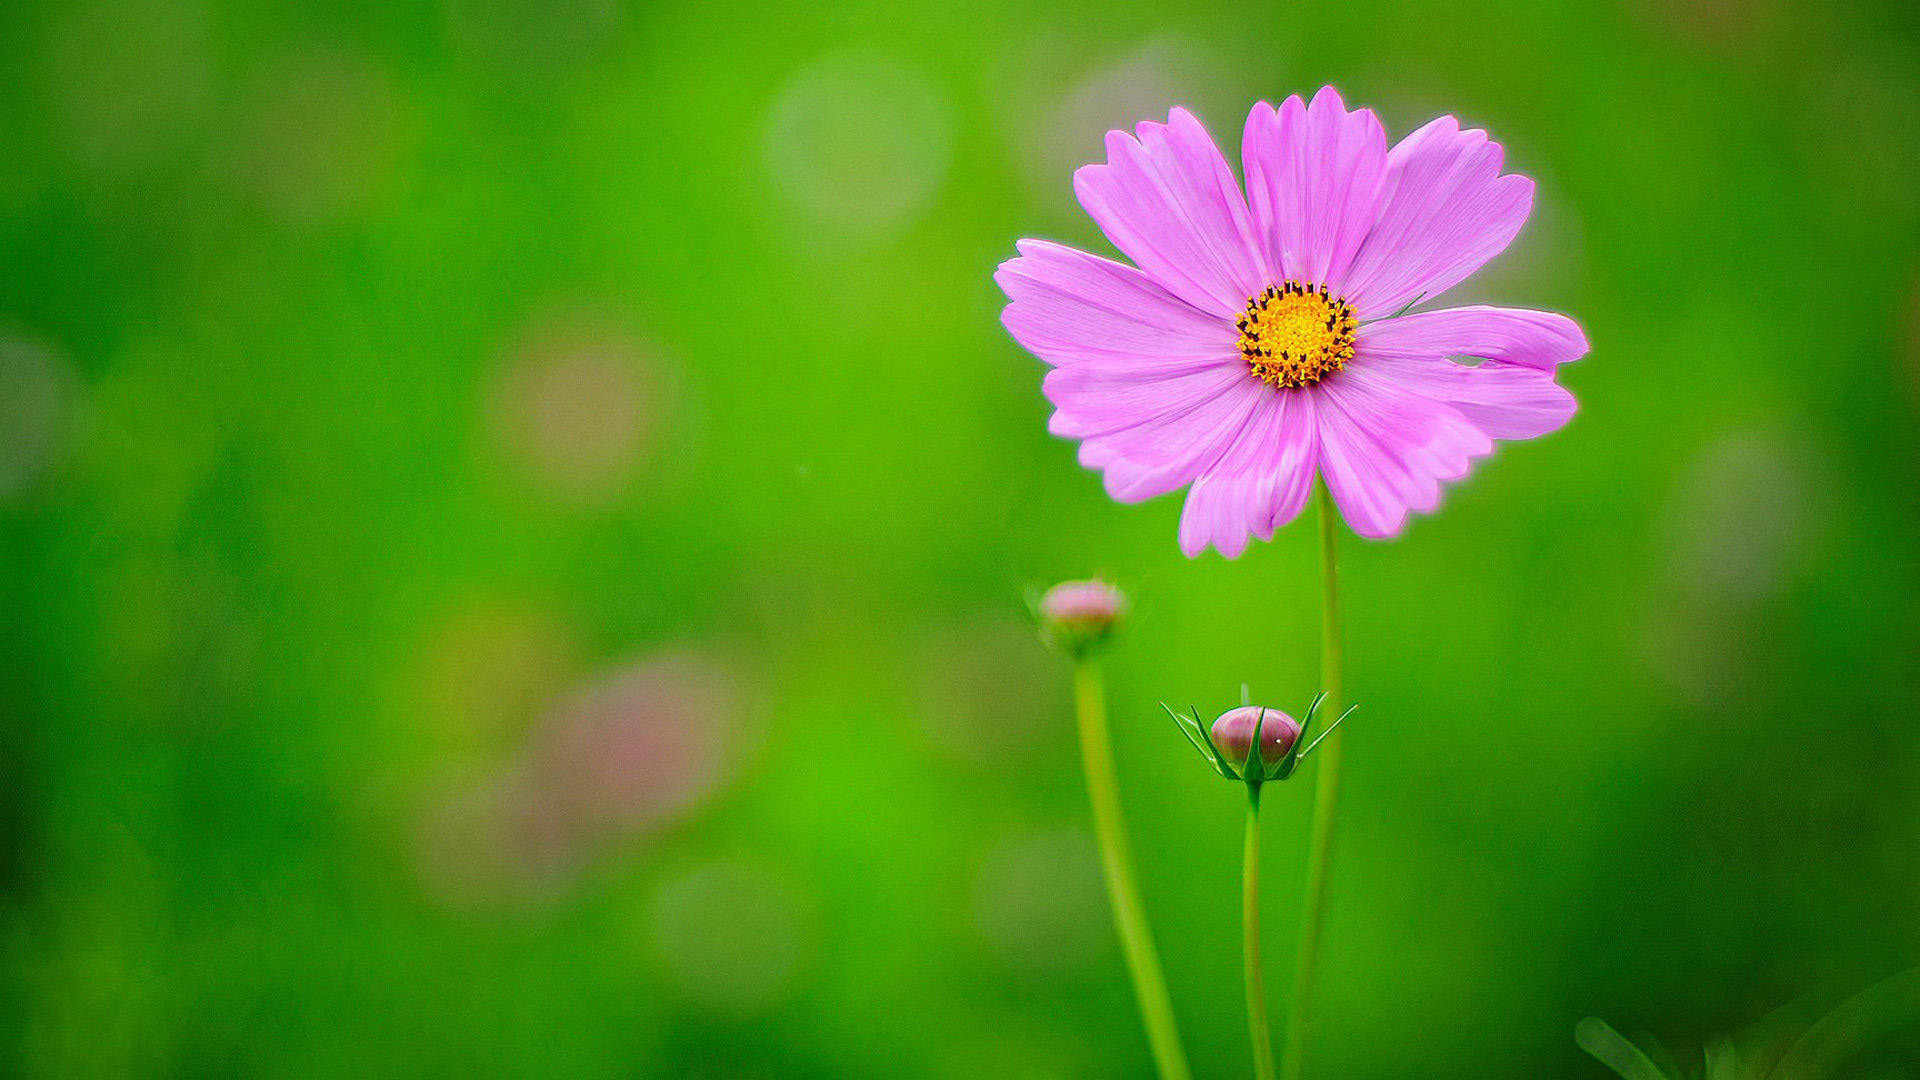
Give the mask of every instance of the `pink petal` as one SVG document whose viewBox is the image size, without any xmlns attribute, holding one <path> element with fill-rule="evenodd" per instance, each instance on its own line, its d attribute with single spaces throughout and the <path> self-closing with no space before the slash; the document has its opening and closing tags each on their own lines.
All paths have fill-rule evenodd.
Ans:
<svg viewBox="0 0 1920 1080">
<path fill-rule="evenodd" d="M 1338 294 L 1351 263 L 1377 219 L 1385 188 L 1387 149 L 1385 130 L 1371 109 L 1349 112 L 1333 87 L 1323 87 L 1307 107 L 1298 95 L 1288 98 L 1278 111 L 1264 102 L 1255 105 L 1248 118 L 1243 139 L 1243 158 L 1250 208 L 1270 262 L 1284 279 L 1327 284 Z"/>
<path fill-rule="evenodd" d="M 1138 140 L 1123 131 L 1110 131 L 1107 138 L 1108 163 L 1083 166 L 1074 176 L 1075 194 L 1111 242 L 1152 279 L 1196 308 L 1231 319 L 1240 314 L 1250 296 L 1265 287 L 1269 278 L 1242 194 L 1233 173 L 1204 129 L 1185 109 L 1173 109 L 1168 124 L 1144 123 L 1137 126 Z"/>
<path fill-rule="evenodd" d="M 1368 352 L 1406 356 L 1478 357 L 1547 370 L 1585 355 L 1589 348 L 1585 335 L 1573 320 L 1557 313 L 1485 306 L 1473 306 L 1424 312 L 1366 324 L 1358 337 Z"/>
<path fill-rule="evenodd" d="M 1211 544 L 1226 558 L 1235 558 L 1244 551 L 1250 536 L 1269 541 L 1276 529 L 1295 518 L 1305 503 L 1315 472 L 1316 445 L 1312 398 L 1306 394 L 1267 390 L 1245 432 L 1211 469 L 1195 480 L 1187 495 L 1180 524 L 1180 546 L 1189 557 L 1196 557 Z"/>
<path fill-rule="evenodd" d="M 1100 361 L 1131 367 L 1175 371 L 1237 358 L 1236 333 L 1230 322 L 1198 311 L 1169 293 L 1135 268 L 1063 246 L 1039 240 L 1022 240 L 1017 246 L 1021 256 L 1003 263 L 994 277 L 1010 300 L 1001 320 L 1018 342 L 1050 365 Z"/>
<path fill-rule="evenodd" d="M 1058 406 L 1053 425 L 1055 433 L 1084 438 L 1078 456 L 1083 466 L 1102 470 L 1108 495 L 1121 502 L 1137 502 L 1183 487 L 1207 471 L 1239 438 L 1267 388 L 1241 370 L 1228 368 L 1125 389 L 1113 378 L 1091 378 L 1091 365 L 1056 368 L 1047 378 L 1046 394 Z"/>
<path fill-rule="evenodd" d="M 1054 435 L 1082 439 L 1112 434 L 1194 410 L 1243 382 L 1254 382 L 1242 368 L 1219 364 L 1167 373 L 1148 371 L 1108 362 L 1089 362 L 1057 366 L 1046 374 L 1042 390 L 1057 409 L 1048 426 Z"/>
<path fill-rule="evenodd" d="M 1367 319 L 1390 315 L 1418 299 L 1432 299 L 1470 275 L 1507 246 L 1523 225 L 1531 209 L 1534 182 L 1522 175 L 1499 175 L 1504 152 L 1479 129 L 1461 130 L 1455 118 L 1443 115 L 1395 145 L 1387 156 L 1388 192 L 1378 220 L 1355 257 L 1347 281 L 1346 295 Z"/>
<path fill-rule="evenodd" d="M 1317 420 L 1320 468 L 1345 521 L 1360 535 L 1377 538 L 1398 534 L 1409 511 L 1429 512 L 1438 505 L 1441 482 L 1465 476 L 1472 458 L 1491 452 L 1492 441 L 1453 407 L 1415 394 L 1382 379 L 1368 377 L 1351 366 L 1312 388 Z"/>
<path fill-rule="evenodd" d="M 1441 357 L 1376 356 L 1362 351 L 1349 367 L 1360 379 L 1380 378 L 1425 397 L 1451 406 L 1493 439 L 1528 439 L 1548 434 L 1565 425 L 1578 407 L 1573 395 L 1555 382 L 1552 373 L 1495 360 L 1469 367 Z"/>
</svg>

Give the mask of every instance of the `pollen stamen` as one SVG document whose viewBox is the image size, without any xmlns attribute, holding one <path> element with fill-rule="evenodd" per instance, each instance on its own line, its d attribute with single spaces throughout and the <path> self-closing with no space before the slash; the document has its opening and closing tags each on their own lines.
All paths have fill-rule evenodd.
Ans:
<svg viewBox="0 0 1920 1080">
<path fill-rule="evenodd" d="M 1249 300 L 1245 314 L 1235 321 L 1240 332 L 1238 348 L 1249 363 L 1252 374 L 1274 387 L 1297 388 L 1315 383 L 1343 367 L 1353 356 L 1357 318 L 1350 304 L 1330 295 L 1326 286 L 1287 281 L 1278 286 L 1271 286 Z"/>
</svg>

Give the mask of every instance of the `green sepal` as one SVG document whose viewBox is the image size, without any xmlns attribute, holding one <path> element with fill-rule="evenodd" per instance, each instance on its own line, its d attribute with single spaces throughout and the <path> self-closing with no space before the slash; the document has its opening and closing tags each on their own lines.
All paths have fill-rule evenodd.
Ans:
<svg viewBox="0 0 1920 1080">
<path fill-rule="evenodd" d="M 1229 779 L 1239 780 L 1240 776 L 1212 738 L 1209 726 L 1202 723 L 1197 705 L 1189 705 L 1195 729 L 1200 733 L 1210 753 L 1213 763 L 1222 776 Z"/>
<path fill-rule="evenodd" d="M 1207 763 L 1224 778 L 1236 780 L 1241 778 L 1227 766 L 1225 757 L 1214 744 L 1209 733 L 1198 722 L 1198 712 L 1196 706 L 1192 718 L 1171 709 L 1165 702 L 1160 702 L 1162 709 L 1172 718 L 1183 735 Z"/>
<path fill-rule="evenodd" d="M 1625 1080 L 1673 1080 L 1655 1062 L 1647 1052 L 1624 1036 L 1604 1021 L 1596 1017 L 1586 1017 L 1575 1027 L 1575 1041 L 1580 1048 L 1612 1070 Z"/>
<path fill-rule="evenodd" d="M 1330 725 L 1301 752 L 1300 757 L 1303 759 L 1308 755 L 1323 741 L 1332 734 L 1349 715 L 1358 708 L 1358 702 L 1349 707 Z M 1302 739 L 1304 743 L 1304 733 Z"/>
<path fill-rule="evenodd" d="M 1276 779 L 1284 780 L 1290 778 L 1297 769 L 1309 733 L 1318 710 L 1327 695 L 1324 690 L 1315 696 L 1302 718 L 1300 734 L 1284 756 L 1274 766 L 1273 774 Z"/>
<path fill-rule="evenodd" d="M 1388 318 L 1399 318 L 1406 315 L 1412 308 L 1424 300 L 1427 294 L 1423 291 Z"/>
<path fill-rule="evenodd" d="M 1267 779 L 1266 768 L 1261 751 L 1261 736 L 1264 726 L 1264 716 L 1266 709 L 1263 705 L 1256 716 L 1256 724 L 1246 759 L 1241 770 L 1241 777 L 1251 786 L 1255 786 Z"/>
</svg>

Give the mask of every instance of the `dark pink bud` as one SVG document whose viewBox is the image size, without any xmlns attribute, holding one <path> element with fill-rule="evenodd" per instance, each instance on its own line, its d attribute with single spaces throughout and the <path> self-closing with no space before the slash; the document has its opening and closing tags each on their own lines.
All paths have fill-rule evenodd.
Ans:
<svg viewBox="0 0 1920 1080">
<path fill-rule="evenodd" d="M 1214 743 L 1236 767 L 1246 761 L 1258 724 L 1261 740 L 1261 761 L 1270 766 L 1284 757 L 1301 736 L 1301 726 L 1285 713 L 1277 709 L 1252 706 L 1243 706 L 1224 713 L 1212 724 L 1211 733 Z"/>
</svg>

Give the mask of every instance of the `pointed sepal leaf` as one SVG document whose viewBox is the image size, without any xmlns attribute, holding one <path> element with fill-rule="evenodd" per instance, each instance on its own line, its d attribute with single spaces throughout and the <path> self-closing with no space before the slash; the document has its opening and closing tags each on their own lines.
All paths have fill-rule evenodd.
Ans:
<svg viewBox="0 0 1920 1080">
<path fill-rule="evenodd" d="M 1312 753 L 1316 747 L 1336 730 L 1353 711 L 1358 708 L 1357 704 L 1350 706 L 1323 732 L 1317 737 L 1301 752 L 1300 757 L 1304 758 Z"/>
<path fill-rule="evenodd" d="M 1192 719 L 1174 710 L 1164 702 L 1160 702 L 1161 707 L 1174 722 L 1182 734 L 1207 764 L 1225 779 L 1240 779 L 1226 766 L 1224 757 L 1213 743 L 1210 736 L 1197 720 L 1197 709 Z"/>
<path fill-rule="evenodd" d="M 1819 1019 L 1781 1056 L 1770 1076 L 1782 1078 L 1829 1078 L 1835 1080 L 1854 1075 L 1846 1069 L 1856 1057 L 1881 1048 L 1897 1038 L 1920 1040 L 1916 1034 L 1914 1018 L 1920 1011 L 1920 966 L 1897 973 L 1848 998 Z"/>
<path fill-rule="evenodd" d="M 1200 712 L 1197 705 L 1190 705 L 1195 727 L 1200 731 L 1211 754 L 1216 767 L 1225 778 L 1239 780 L 1241 776 L 1224 753 L 1213 740 L 1210 729 L 1200 722 Z"/>
<path fill-rule="evenodd" d="M 1266 709 L 1262 707 L 1256 715 L 1254 730 L 1245 761 L 1242 763 L 1241 776 L 1251 783 L 1256 783 L 1265 779 L 1266 775 L 1262 752 L 1262 744 L 1261 740 L 1265 722 Z"/>
<path fill-rule="evenodd" d="M 1681 1080 L 1663 1072 L 1648 1054 L 1600 1018 L 1588 1017 L 1578 1023 L 1575 1030 L 1575 1041 L 1579 1047 L 1626 1080 Z"/>
</svg>

